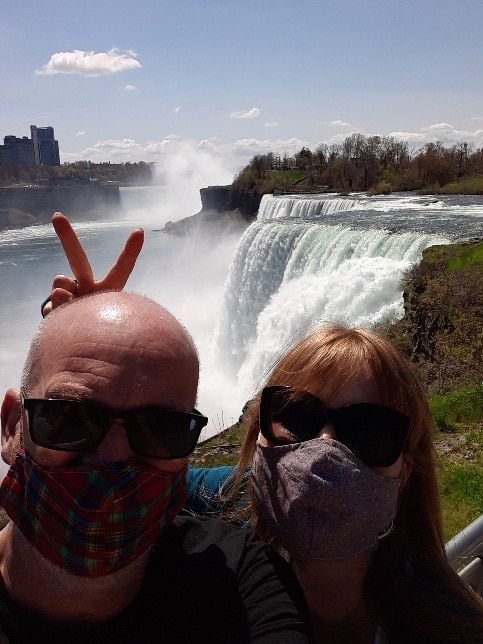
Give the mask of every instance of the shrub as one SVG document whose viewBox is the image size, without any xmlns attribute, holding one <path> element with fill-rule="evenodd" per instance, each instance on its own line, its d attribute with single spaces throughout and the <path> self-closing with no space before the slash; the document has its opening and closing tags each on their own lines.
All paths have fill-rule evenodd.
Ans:
<svg viewBox="0 0 483 644">
<path fill-rule="evenodd" d="M 391 183 L 385 180 L 381 180 L 374 186 L 370 188 L 367 192 L 368 195 L 371 196 L 379 194 L 391 194 Z"/>
</svg>

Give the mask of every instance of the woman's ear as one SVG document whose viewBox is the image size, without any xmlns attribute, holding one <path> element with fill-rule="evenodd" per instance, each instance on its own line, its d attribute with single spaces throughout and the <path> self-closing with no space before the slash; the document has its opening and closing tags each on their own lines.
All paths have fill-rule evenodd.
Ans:
<svg viewBox="0 0 483 644">
<path fill-rule="evenodd" d="M 1 455 L 3 460 L 10 466 L 15 459 L 18 450 L 21 445 L 21 426 L 20 422 L 21 416 L 21 405 L 19 392 L 14 389 L 9 389 L 5 394 L 2 404 L 0 413 L 1 423 Z"/>
</svg>

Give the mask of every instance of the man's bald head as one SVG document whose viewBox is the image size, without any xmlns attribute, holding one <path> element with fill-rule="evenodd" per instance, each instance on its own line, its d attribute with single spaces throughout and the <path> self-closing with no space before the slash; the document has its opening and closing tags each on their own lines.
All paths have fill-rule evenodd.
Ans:
<svg viewBox="0 0 483 644">
<path fill-rule="evenodd" d="M 109 291 L 78 298 L 54 310 L 43 322 L 33 342 L 25 367 L 22 385 L 30 397 L 84 397 L 97 400 L 113 407 L 131 407 L 146 404 L 161 404 L 182 410 L 191 410 L 195 401 L 198 377 L 198 360 L 195 347 L 188 333 L 168 311 L 154 302 L 137 294 L 118 291 Z"/>
</svg>

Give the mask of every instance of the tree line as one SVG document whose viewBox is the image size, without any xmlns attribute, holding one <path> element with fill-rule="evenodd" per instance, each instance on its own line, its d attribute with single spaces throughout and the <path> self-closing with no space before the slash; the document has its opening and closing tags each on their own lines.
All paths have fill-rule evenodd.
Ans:
<svg viewBox="0 0 483 644">
<path fill-rule="evenodd" d="M 312 190 L 345 192 L 364 191 L 374 194 L 394 191 L 423 190 L 430 192 L 439 192 L 443 186 L 469 178 L 483 175 L 483 148 L 475 149 L 471 143 L 463 142 L 446 148 L 440 141 L 425 144 L 420 150 L 412 151 L 408 144 L 389 136 L 367 136 L 360 134 L 351 134 L 341 143 L 328 145 L 322 143 L 313 150 L 304 147 L 293 156 L 271 153 L 254 156 L 247 166 L 243 168 L 235 179 L 233 185 L 241 189 L 266 193 L 278 190 Z M 480 187 L 483 193 L 483 176 Z"/>
<path fill-rule="evenodd" d="M 66 163 L 59 166 L 32 165 L 0 164 L 0 185 L 29 184 L 41 182 L 73 180 L 88 181 L 92 180 L 101 181 L 114 181 L 124 185 L 146 185 L 152 183 L 153 177 L 153 164 L 144 162 L 128 163 L 94 163 L 90 161 L 79 161 L 72 163 Z"/>
</svg>

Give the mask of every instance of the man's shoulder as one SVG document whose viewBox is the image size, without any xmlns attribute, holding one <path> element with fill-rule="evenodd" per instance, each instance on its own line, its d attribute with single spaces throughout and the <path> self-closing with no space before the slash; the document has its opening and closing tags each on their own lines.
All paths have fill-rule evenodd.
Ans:
<svg viewBox="0 0 483 644">
<path fill-rule="evenodd" d="M 247 549 L 258 548 L 265 550 L 267 546 L 244 530 L 238 528 L 220 519 L 204 517 L 196 517 L 186 514 L 181 514 L 176 517 L 172 525 L 166 534 L 163 540 L 168 549 L 174 548 L 181 551 L 186 555 L 194 555 L 203 553 L 209 550 L 213 553 L 215 549 L 223 552 L 229 564 L 236 565 L 236 560 L 242 557 Z"/>
</svg>

